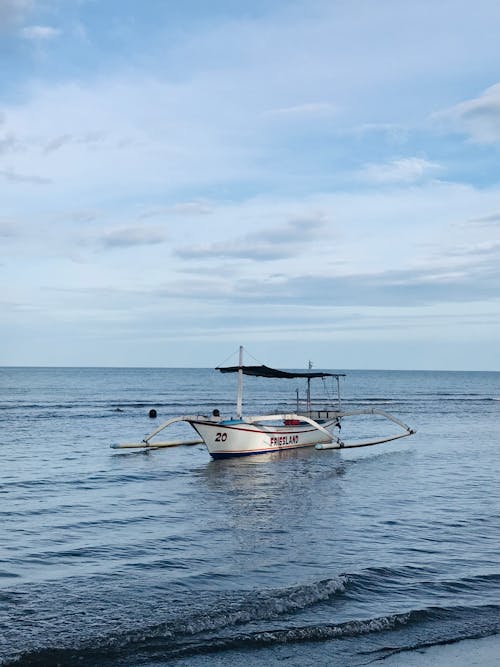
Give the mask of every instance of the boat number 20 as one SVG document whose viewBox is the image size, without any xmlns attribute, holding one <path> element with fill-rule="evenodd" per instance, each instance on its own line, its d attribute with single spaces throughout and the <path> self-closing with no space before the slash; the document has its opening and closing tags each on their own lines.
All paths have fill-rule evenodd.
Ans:
<svg viewBox="0 0 500 667">
<path fill-rule="evenodd" d="M 219 432 L 216 434 L 215 441 L 218 442 L 222 442 L 226 441 L 227 437 L 227 433 L 223 432 L 224 433 Z"/>
</svg>

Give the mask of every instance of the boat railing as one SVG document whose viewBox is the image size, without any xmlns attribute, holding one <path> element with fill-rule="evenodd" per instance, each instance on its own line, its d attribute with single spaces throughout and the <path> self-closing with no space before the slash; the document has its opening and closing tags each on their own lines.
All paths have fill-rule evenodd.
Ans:
<svg viewBox="0 0 500 667">
<path fill-rule="evenodd" d="M 342 408 L 340 403 L 337 399 L 331 400 L 325 398 L 321 399 L 310 399 L 312 400 L 301 399 L 284 403 L 280 403 L 276 408 L 276 412 L 284 412 L 292 410 L 298 414 L 315 414 L 327 412 L 339 412 Z"/>
</svg>

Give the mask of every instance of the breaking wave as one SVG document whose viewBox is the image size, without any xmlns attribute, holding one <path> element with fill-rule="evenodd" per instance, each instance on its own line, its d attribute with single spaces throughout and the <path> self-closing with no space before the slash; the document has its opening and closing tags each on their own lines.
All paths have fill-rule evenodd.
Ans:
<svg viewBox="0 0 500 667">
<path fill-rule="evenodd" d="M 390 571 L 380 568 L 355 575 L 346 575 L 292 587 L 251 592 L 228 593 L 208 606 L 178 616 L 167 621 L 100 635 L 79 643 L 75 640 L 42 646 L 8 658 L 2 665 L 19 667 L 57 665 L 63 667 L 77 664 L 84 667 L 100 665 L 144 664 L 158 659 L 170 660 L 229 651 L 271 649 L 285 645 L 309 642 L 325 642 L 375 636 L 385 643 L 385 647 L 366 650 L 359 649 L 359 654 L 374 653 L 380 657 L 420 647 L 491 635 L 500 632 L 500 606 L 494 605 L 444 607 L 434 606 L 392 613 L 372 618 L 361 618 L 318 623 L 298 623 L 294 615 L 319 605 L 328 605 L 330 617 L 338 616 L 336 604 L 353 589 L 363 587 L 369 579 L 384 578 Z M 494 585 L 499 581 L 497 576 L 478 577 L 484 584 Z M 471 579 L 462 583 L 470 587 L 475 581 Z M 439 634 L 431 630 L 439 625 Z M 403 577 L 406 573 L 400 572 L 395 575 Z M 400 631 L 407 633 L 401 638 Z"/>
</svg>

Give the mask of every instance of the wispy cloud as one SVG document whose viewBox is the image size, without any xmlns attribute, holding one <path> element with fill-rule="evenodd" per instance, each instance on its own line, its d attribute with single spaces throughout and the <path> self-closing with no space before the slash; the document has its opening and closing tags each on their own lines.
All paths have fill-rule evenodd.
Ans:
<svg viewBox="0 0 500 667">
<path fill-rule="evenodd" d="M 164 216 L 178 216 L 182 217 L 189 216 L 194 216 L 207 215 L 212 213 L 212 207 L 207 203 L 194 201 L 192 202 L 182 202 L 168 206 L 159 207 L 147 209 L 142 212 L 139 217 L 142 219 Z"/>
<path fill-rule="evenodd" d="M 489 240 L 491 241 L 475 242 L 471 242 L 466 245 L 458 245 L 457 247 L 447 250 L 443 255 L 450 257 L 464 257 L 473 258 L 475 262 L 483 257 L 492 256 L 500 261 L 500 240 Z"/>
<path fill-rule="evenodd" d="M 477 301 L 497 300 L 500 289 L 500 273 L 493 264 L 500 258 L 498 248 L 496 253 L 491 253 L 480 269 L 451 271 L 447 269 L 412 269 L 397 271 L 386 271 L 375 274 L 360 274 L 348 276 L 304 275 L 277 282 L 263 282 L 241 283 L 236 287 L 239 298 L 246 301 L 281 304 L 302 304 L 335 307 L 396 307 L 413 308 L 442 303 L 471 303 Z"/>
<path fill-rule="evenodd" d="M 307 103 L 286 107 L 267 110 L 264 115 L 269 116 L 274 116 L 284 118 L 305 118 L 317 116 L 330 116 L 334 114 L 337 108 L 331 103 L 315 102 L 317 103 Z"/>
<path fill-rule="evenodd" d="M 406 184 L 418 182 L 438 173 L 443 169 L 440 165 L 418 157 L 395 159 L 390 162 L 378 164 L 371 163 L 364 166 L 359 173 L 361 179 L 369 183 L 377 184 L 406 183 Z"/>
<path fill-rule="evenodd" d="M 34 0 L 0 0 L 0 30 L 3 28 L 7 28 L 23 20 L 28 13 L 30 12 L 34 5 Z"/>
<path fill-rule="evenodd" d="M 484 91 L 481 95 L 477 97 L 435 114 L 434 119 L 446 125 L 451 129 L 465 133 L 473 140 L 479 143 L 495 143 L 500 141 L 500 83 L 496 83 Z"/>
<path fill-rule="evenodd" d="M 500 290 L 500 243 L 488 248 L 477 248 L 471 254 L 469 262 L 458 262 L 455 268 L 445 265 L 406 269 L 344 275 L 330 275 L 325 273 L 305 274 L 292 277 L 284 275 L 271 279 L 267 276 L 235 279 L 230 283 L 220 278 L 174 281 L 160 290 L 162 296 L 179 299 L 200 299 L 242 306 L 253 306 L 272 305 L 285 308 L 303 306 L 325 308 L 353 307 L 358 308 L 398 308 L 413 309 L 437 304 L 454 303 L 460 304 L 490 301 L 497 301 Z"/>
<path fill-rule="evenodd" d="M 46 155 L 55 152 L 64 147 L 71 145 L 93 147 L 102 144 L 106 139 L 106 133 L 101 131 L 96 131 L 73 135 L 68 133 L 56 136 L 43 143 L 42 152 Z"/>
<path fill-rule="evenodd" d="M 500 212 L 487 215 L 469 219 L 467 222 L 469 222 L 484 225 L 495 225 L 500 224 Z"/>
<path fill-rule="evenodd" d="M 2 169 L 0 172 L 0 177 L 2 177 L 7 181 L 11 183 L 21 183 L 37 185 L 47 185 L 52 183 L 52 179 L 35 175 L 31 175 L 21 174 L 10 169 Z"/>
<path fill-rule="evenodd" d="M 208 214 L 212 212 L 212 208 L 206 203 L 198 201 L 191 202 L 182 202 L 172 205 L 169 209 L 171 213 L 178 215 L 204 215 Z"/>
<path fill-rule="evenodd" d="M 25 27 L 21 31 L 21 36 L 27 40 L 40 41 L 45 41 L 50 40 L 60 35 L 60 30 L 50 26 L 34 25 Z"/>
<path fill-rule="evenodd" d="M 16 149 L 20 147 L 20 143 L 16 136 L 12 133 L 9 133 L 0 138 L 0 155 L 5 154 Z"/>
<path fill-rule="evenodd" d="M 5 238 L 14 237 L 16 233 L 16 226 L 13 221 L 8 219 L 4 220 L 0 219 L 0 237 Z"/>
<path fill-rule="evenodd" d="M 243 259 L 255 261 L 269 261 L 290 258 L 302 253 L 310 243 L 316 240 L 320 231 L 327 225 L 323 214 L 316 217 L 296 219 L 290 221 L 284 225 L 247 234 L 231 241 L 222 241 L 198 245 L 181 247 L 176 249 L 176 254 L 185 259 L 197 259 L 201 257 L 207 260 L 224 258 L 229 259 Z"/>
<path fill-rule="evenodd" d="M 160 227 L 140 225 L 142 226 L 133 226 L 114 229 L 106 232 L 99 237 L 99 244 L 103 247 L 109 249 L 125 248 L 138 246 L 151 245 L 155 245 L 163 243 L 167 237 L 166 231 Z"/>
<path fill-rule="evenodd" d="M 46 154 L 53 152 L 72 141 L 72 136 L 68 134 L 64 134 L 54 138 L 48 141 L 45 145 L 43 151 Z"/>
</svg>

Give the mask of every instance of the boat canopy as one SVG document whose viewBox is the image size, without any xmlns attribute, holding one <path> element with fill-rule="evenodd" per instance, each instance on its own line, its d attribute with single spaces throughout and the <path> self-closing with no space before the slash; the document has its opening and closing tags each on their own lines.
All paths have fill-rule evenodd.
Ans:
<svg viewBox="0 0 500 667">
<path fill-rule="evenodd" d="M 271 378 L 281 378 L 285 379 L 304 378 L 345 377 L 345 374 L 332 373 L 316 371 L 293 371 L 291 372 L 274 369 L 264 365 L 257 366 L 244 366 L 216 367 L 222 373 L 230 373 L 242 371 L 243 374 L 251 376 Z"/>
</svg>

